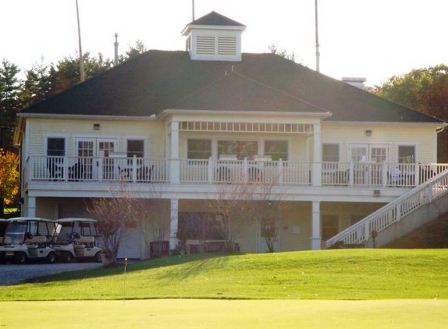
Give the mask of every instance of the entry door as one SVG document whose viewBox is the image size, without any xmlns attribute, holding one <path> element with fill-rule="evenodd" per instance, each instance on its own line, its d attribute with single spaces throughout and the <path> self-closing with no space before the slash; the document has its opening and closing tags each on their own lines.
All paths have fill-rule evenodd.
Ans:
<svg viewBox="0 0 448 329">
<path fill-rule="evenodd" d="M 273 244 L 274 251 L 279 251 L 280 245 L 280 236 L 279 228 L 276 221 L 268 222 L 262 220 L 258 222 L 258 227 L 257 238 L 256 245 L 257 243 L 256 250 L 258 252 L 270 252 L 267 243 L 267 238 L 271 236 L 271 244 Z"/>
<path fill-rule="evenodd" d="M 350 146 L 350 153 L 351 161 L 355 163 L 358 163 L 364 161 L 368 161 L 368 145 L 366 144 L 356 144 Z"/>
<path fill-rule="evenodd" d="M 387 162 L 388 150 L 387 146 L 381 145 L 372 145 L 370 148 L 370 160 L 376 163 L 381 164 Z"/>
<path fill-rule="evenodd" d="M 367 164 L 369 152 L 368 144 L 354 144 L 350 146 L 350 161 L 353 162 L 353 182 L 355 185 L 362 184 L 367 184 L 369 179 L 369 168 Z"/>
<path fill-rule="evenodd" d="M 71 170 L 71 178 L 77 180 L 90 180 L 94 178 L 94 171 L 93 167 L 94 161 L 93 157 L 95 156 L 95 140 L 91 139 L 77 139 L 76 144 L 78 159 L 74 165 Z"/>
<path fill-rule="evenodd" d="M 115 150 L 115 141 L 110 139 L 98 139 L 97 142 L 98 157 L 104 158 L 103 160 L 102 175 L 102 179 L 109 180 L 113 179 L 115 170 L 114 159 L 109 157 Z"/>
<path fill-rule="evenodd" d="M 76 179 L 80 179 L 89 180 L 101 178 L 104 179 L 113 179 L 114 169 L 114 164 L 113 159 L 109 158 L 110 154 L 115 151 L 115 141 L 111 139 L 85 138 L 77 138 L 76 143 L 77 153 L 79 158 L 74 171 Z M 102 168 L 99 168 L 100 164 L 99 158 L 104 158 Z"/>
</svg>

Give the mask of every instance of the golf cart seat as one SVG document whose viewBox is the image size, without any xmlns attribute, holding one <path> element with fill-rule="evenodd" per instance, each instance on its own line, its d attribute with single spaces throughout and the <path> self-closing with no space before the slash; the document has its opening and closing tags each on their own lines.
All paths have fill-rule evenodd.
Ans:
<svg viewBox="0 0 448 329">
<path fill-rule="evenodd" d="M 30 244 L 43 244 L 47 242 L 47 237 L 45 236 L 34 236 L 30 239 L 26 239 L 25 242 L 25 243 Z"/>
<path fill-rule="evenodd" d="M 80 236 L 79 240 L 78 238 L 78 243 L 81 244 L 93 244 L 95 241 L 95 237 L 93 236 Z"/>
</svg>

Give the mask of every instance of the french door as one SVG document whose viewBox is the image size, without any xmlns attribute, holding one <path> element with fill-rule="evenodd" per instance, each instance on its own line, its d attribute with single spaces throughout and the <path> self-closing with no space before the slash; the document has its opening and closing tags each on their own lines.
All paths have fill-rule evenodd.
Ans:
<svg viewBox="0 0 448 329">
<path fill-rule="evenodd" d="M 368 148 L 369 150 L 368 144 L 353 144 L 351 145 L 350 146 L 350 158 L 353 163 L 356 163 L 368 161 Z"/>
<path fill-rule="evenodd" d="M 387 162 L 388 158 L 388 146 L 381 144 L 351 144 L 350 147 L 350 153 L 349 151 L 350 160 L 354 163 L 364 162 L 381 163 L 381 164 Z"/>
<path fill-rule="evenodd" d="M 77 163 L 74 165 L 73 172 L 76 179 L 90 180 L 94 179 L 113 179 L 114 175 L 114 161 L 110 156 L 115 150 L 116 141 L 112 139 L 96 138 L 77 138 L 75 147 L 77 151 L 78 159 Z"/>
<path fill-rule="evenodd" d="M 383 173 L 383 164 L 387 162 L 388 158 L 388 146 L 380 144 L 350 144 L 350 159 L 354 166 L 353 177 L 354 184 L 369 185 L 382 185 L 384 180 Z"/>
</svg>

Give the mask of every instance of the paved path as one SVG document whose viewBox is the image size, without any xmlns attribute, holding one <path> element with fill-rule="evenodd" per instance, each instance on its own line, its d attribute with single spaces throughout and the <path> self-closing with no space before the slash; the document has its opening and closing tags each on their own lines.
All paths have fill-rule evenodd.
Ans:
<svg viewBox="0 0 448 329">
<path fill-rule="evenodd" d="M 89 269 L 97 268 L 103 266 L 98 263 L 60 263 L 58 264 L 34 264 L 20 265 L 8 264 L 0 265 L 0 285 L 8 285 L 18 283 L 27 280 L 33 279 L 47 275 L 65 272 Z"/>
</svg>

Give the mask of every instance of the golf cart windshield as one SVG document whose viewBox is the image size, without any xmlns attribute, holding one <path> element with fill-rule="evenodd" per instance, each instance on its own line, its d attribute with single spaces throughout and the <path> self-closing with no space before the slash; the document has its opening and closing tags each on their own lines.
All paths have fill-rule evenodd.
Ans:
<svg viewBox="0 0 448 329">
<path fill-rule="evenodd" d="M 9 222 L 6 228 L 5 235 L 5 244 L 7 240 L 9 245 L 10 244 L 16 244 L 23 243 L 24 240 L 27 227 L 27 223 L 25 222 Z"/>
<path fill-rule="evenodd" d="M 0 220 L 0 238 L 4 237 L 5 231 L 6 231 L 7 223 L 6 221 Z"/>
<path fill-rule="evenodd" d="M 55 242 L 59 244 L 67 244 L 69 243 L 71 239 L 71 235 L 73 231 L 73 223 L 71 222 L 66 222 L 62 223 L 58 223 L 56 226 L 55 234 L 56 232 Z"/>
</svg>

